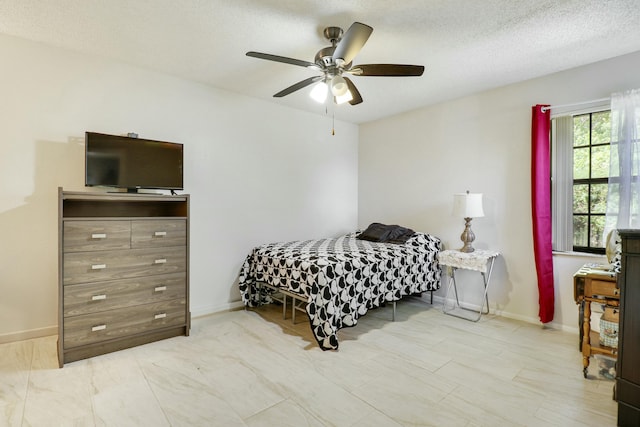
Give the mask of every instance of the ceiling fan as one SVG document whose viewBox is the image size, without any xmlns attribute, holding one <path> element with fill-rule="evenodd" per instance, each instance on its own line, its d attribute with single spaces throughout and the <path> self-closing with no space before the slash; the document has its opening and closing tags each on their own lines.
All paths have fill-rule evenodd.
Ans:
<svg viewBox="0 0 640 427">
<path fill-rule="evenodd" d="M 247 56 L 309 68 L 322 73 L 321 75 L 310 77 L 292 85 L 273 95 L 275 97 L 283 97 L 312 84 L 319 82 L 311 92 L 312 98 L 319 102 L 324 102 L 329 91 L 329 89 L 337 104 L 348 102 L 352 105 L 357 105 L 363 101 L 362 97 L 350 78 L 344 76 L 343 74 L 350 74 L 356 76 L 390 76 L 394 77 L 415 76 L 422 76 L 425 66 L 415 65 L 389 64 L 367 64 L 353 65 L 352 61 L 362 48 L 372 33 L 373 28 L 369 26 L 355 21 L 345 33 L 338 27 L 328 27 L 324 29 L 324 36 L 331 42 L 331 46 L 326 47 L 318 51 L 313 62 L 306 61 L 275 55 L 251 51 L 247 52 Z"/>
</svg>

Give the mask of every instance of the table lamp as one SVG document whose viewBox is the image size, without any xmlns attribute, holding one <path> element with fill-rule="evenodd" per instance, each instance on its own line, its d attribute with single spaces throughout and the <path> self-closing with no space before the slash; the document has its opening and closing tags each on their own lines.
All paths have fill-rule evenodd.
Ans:
<svg viewBox="0 0 640 427">
<path fill-rule="evenodd" d="M 484 215 L 482 203 L 482 193 L 470 193 L 468 191 L 465 193 L 454 193 L 453 215 L 457 217 L 462 217 L 465 221 L 465 228 L 460 237 L 464 245 L 460 250 L 462 252 L 469 253 L 475 250 L 472 246 L 472 242 L 475 240 L 475 236 L 471 228 L 471 222 L 472 218 L 483 217 Z"/>
</svg>

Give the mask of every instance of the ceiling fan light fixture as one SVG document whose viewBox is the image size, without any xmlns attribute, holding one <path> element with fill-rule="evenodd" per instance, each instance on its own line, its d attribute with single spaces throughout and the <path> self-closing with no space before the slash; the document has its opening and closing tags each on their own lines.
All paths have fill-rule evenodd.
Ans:
<svg viewBox="0 0 640 427">
<path fill-rule="evenodd" d="M 425 67 L 421 65 L 391 64 L 365 64 L 353 65 L 353 61 L 368 40 L 373 30 L 371 26 L 358 22 L 354 22 L 345 33 L 340 27 L 325 27 L 323 35 L 330 41 L 331 45 L 321 49 L 315 54 L 314 62 L 265 53 L 252 51 L 245 52 L 247 56 L 306 68 L 318 72 L 315 76 L 304 79 L 274 94 L 273 97 L 280 98 L 316 84 L 310 92 L 310 96 L 316 101 L 322 104 L 326 102 L 330 90 L 335 103 L 339 104 L 347 102 L 354 106 L 361 104 L 363 100 L 362 96 L 350 77 L 342 77 L 343 73 L 349 76 L 376 76 L 399 77 L 422 76 Z"/>
<path fill-rule="evenodd" d="M 310 97 L 314 100 L 319 103 L 324 103 L 326 100 L 328 92 L 328 85 L 323 81 L 319 81 L 313 88 L 310 93 Z"/>
<path fill-rule="evenodd" d="M 335 96 L 335 103 L 339 105 L 350 101 L 353 100 L 353 96 L 349 90 L 347 90 L 344 95 Z"/>
<path fill-rule="evenodd" d="M 336 97 L 342 96 L 348 92 L 348 88 L 346 80 L 340 75 L 337 75 L 332 78 L 331 84 L 331 88 L 332 94 Z"/>
</svg>

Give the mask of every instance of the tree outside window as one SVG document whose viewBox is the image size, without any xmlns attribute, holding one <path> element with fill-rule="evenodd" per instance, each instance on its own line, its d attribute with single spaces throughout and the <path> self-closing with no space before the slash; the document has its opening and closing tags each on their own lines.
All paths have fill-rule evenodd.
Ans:
<svg viewBox="0 0 640 427">
<path fill-rule="evenodd" d="M 604 253 L 604 247 L 603 234 L 605 222 L 611 151 L 611 137 L 610 110 L 573 116 L 573 123 L 573 238 L 573 251 L 600 253 Z"/>
</svg>

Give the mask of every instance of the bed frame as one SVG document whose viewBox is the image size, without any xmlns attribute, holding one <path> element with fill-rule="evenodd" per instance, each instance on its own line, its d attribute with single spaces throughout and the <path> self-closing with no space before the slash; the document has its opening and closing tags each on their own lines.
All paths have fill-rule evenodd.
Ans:
<svg viewBox="0 0 640 427">
<path fill-rule="evenodd" d="M 300 311 L 306 315 L 307 313 L 306 309 L 307 301 L 305 297 L 282 288 L 277 287 L 263 282 L 257 282 L 259 292 L 262 292 L 263 286 L 274 292 L 270 294 L 271 299 L 281 303 L 283 307 L 283 320 L 286 320 L 287 302 L 287 297 L 291 297 L 291 309 L 292 323 L 295 325 L 296 311 Z M 392 301 L 392 321 L 395 322 L 396 316 L 396 301 Z M 433 295 L 434 291 L 428 291 L 430 294 L 430 304 L 433 304 Z M 419 294 L 421 297 L 422 293 Z"/>
<path fill-rule="evenodd" d="M 404 297 L 430 292 L 433 304 L 433 291 L 440 288 L 441 271 L 436 257 L 441 248 L 440 239 L 428 234 L 416 232 L 404 243 L 374 242 L 359 239 L 357 232 L 333 238 L 313 240 L 273 243 L 255 247 L 247 257 L 239 274 L 239 289 L 246 306 L 256 307 L 275 300 L 282 303 L 283 319 L 287 319 L 287 310 L 291 306 L 291 319 L 295 323 L 298 311 L 306 313 L 314 336 L 323 350 L 337 350 L 339 345 L 337 335 L 339 329 L 356 325 L 358 318 L 366 314 L 368 310 L 392 303 L 392 320 L 396 319 L 396 302 Z"/>
</svg>

